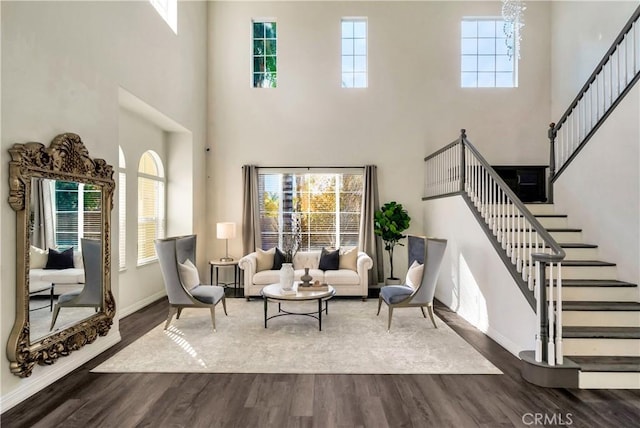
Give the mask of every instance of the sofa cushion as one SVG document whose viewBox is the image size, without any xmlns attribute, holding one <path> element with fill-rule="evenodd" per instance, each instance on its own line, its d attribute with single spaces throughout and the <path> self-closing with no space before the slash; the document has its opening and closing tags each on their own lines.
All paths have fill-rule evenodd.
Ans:
<svg viewBox="0 0 640 428">
<path fill-rule="evenodd" d="M 48 252 L 48 257 L 46 265 L 44 269 L 63 269 L 74 268 L 73 257 L 73 246 L 63 251 L 58 251 L 54 249 L 50 248 Z"/>
<path fill-rule="evenodd" d="M 253 283 L 257 285 L 267 285 L 272 284 L 279 283 L 280 279 L 280 270 L 264 270 L 256 273 L 253 277 Z"/>
<path fill-rule="evenodd" d="M 30 246 L 30 269 L 41 269 L 45 268 L 48 259 L 48 255 L 47 251 L 40 248 L 34 246 Z"/>
<path fill-rule="evenodd" d="M 40 280 L 50 282 L 56 284 L 71 284 L 84 283 L 84 269 L 68 268 L 70 269 L 52 270 L 42 270 L 40 275 L 38 275 Z M 30 279 L 32 275 L 32 272 L 30 272 Z M 33 272 L 33 274 L 37 274 L 37 272 Z"/>
<path fill-rule="evenodd" d="M 319 263 L 319 269 L 324 271 L 333 270 L 339 270 L 339 250 L 327 250 L 326 248 L 322 248 Z"/>
<path fill-rule="evenodd" d="M 180 279 L 183 285 L 187 290 L 190 290 L 201 284 L 200 283 L 199 274 L 196 266 L 192 263 L 190 259 L 186 259 L 184 263 L 178 263 L 178 270 Z"/>
<path fill-rule="evenodd" d="M 339 269 L 346 269 L 354 271 L 357 271 L 357 267 L 358 247 L 344 247 L 340 249 L 339 264 Z"/>
<path fill-rule="evenodd" d="M 285 255 L 280 249 L 276 247 L 275 249 L 273 265 L 270 270 L 280 270 L 282 267 L 282 265 L 285 261 Z"/>
<path fill-rule="evenodd" d="M 405 280 L 405 284 L 413 289 L 415 289 L 419 287 L 422 281 L 424 265 L 414 260 L 407 273 Z"/>
<path fill-rule="evenodd" d="M 351 270 L 345 269 L 341 269 L 339 270 L 329 270 L 324 272 L 324 282 L 330 285 L 355 285 L 360 284 L 360 278 L 357 272 Z"/>
<path fill-rule="evenodd" d="M 293 264 L 294 270 L 297 270 L 306 268 L 313 269 L 318 269 L 319 265 L 320 253 L 319 251 L 298 251 L 295 255 L 293 260 Z"/>
<path fill-rule="evenodd" d="M 74 251 L 73 260 L 74 268 L 83 269 L 84 267 L 82 252 L 80 251 Z"/>
<path fill-rule="evenodd" d="M 260 248 L 256 249 L 256 259 L 257 263 L 256 270 L 258 272 L 266 270 L 271 270 L 274 263 L 275 247 L 265 251 Z"/>
</svg>

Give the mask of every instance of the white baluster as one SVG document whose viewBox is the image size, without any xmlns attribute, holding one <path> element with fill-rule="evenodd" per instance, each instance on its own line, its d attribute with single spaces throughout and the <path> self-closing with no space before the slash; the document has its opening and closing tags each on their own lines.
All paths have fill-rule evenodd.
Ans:
<svg viewBox="0 0 640 428">
<path fill-rule="evenodd" d="M 551 366 L 555 366 L 555 352 L 554 339 L 555 335 L 554 322 L 555 317 L 554 314 L 554 306 L 553 267 L 553 263 L 549 263 L 549 272 L 548 276 L 549 280 L 548 303 L 548 308 L 547 312 L 548 320 L 548 342 L 547 363 Z"/>
<path fill-rule="evenodd" d="M 557 265 L 557 281 L 556 285 L 558 298 L 557 296 L 556 312 L 557 314 L 556 342 L 556 358 L 559 365 L 563 364 L 563 333 L 562 329 L 563 325 L 562 318 L 563 305 L 562 294 L 562 284 L 561 265 L 560 261 Z"/>
<path fill-rule="evenodd" d="M 535 265 L 536 272 L 535 285 L 535 293 L 534 291 L 536 302 L 536 320 L 537 318 L 536 327 L 535 350 L 535 362 L 542 362 L 542 341 L 541 336 L 542 332 L 541 327 L 541 310 L 542 306 L 541 299 L 541 293 L 540 262 L 536 260 Z"/>
</svg>

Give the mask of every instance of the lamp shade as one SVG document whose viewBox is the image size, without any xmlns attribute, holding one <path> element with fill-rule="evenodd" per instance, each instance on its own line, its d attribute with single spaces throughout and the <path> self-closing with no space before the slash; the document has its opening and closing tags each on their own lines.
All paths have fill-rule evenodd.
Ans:
<svg viewBox="0 0 640 428">
<path fill-rule="evenodd" d="M 231 239 L 235 238 L 236 234 L 236 224 L 232 222 L 221 222 L 217 224 L 217 239 Z"/>
</svg>

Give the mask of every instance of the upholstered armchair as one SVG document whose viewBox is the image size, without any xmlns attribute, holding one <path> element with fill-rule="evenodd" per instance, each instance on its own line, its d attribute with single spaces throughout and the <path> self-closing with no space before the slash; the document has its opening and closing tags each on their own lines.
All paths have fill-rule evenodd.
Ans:
<svg viewBox="0 0 640 428">
<path fill-rule="evenodd" d="M 50 330 L 52 330 L 56 322 L 60 309 L 64 307 L 93 307 L 97 312 L 102 305 L 102 283 L 103 279 L 102 254 L 102 242 L 98 240 L 87 239 L 83 238 L 81 241 L 81 248 L 84 271 L 84 286 L 80 289 L 68 292 L 60 295 L 57 302 L 54 307 Z"/>
<path fill-rule="evenodd" d="M 446 247 L 447 241 L 443 239 L 428 238 L 416 236 L 408 236 L 409 263 L 410 269 L 407 275 L 406 284 L 382 287 L 379 295 L 378 310 L 377 315 L 379 315 L 383 300 L 389 308 L 388 317 L 388 331 L 390 330 L 393 312 L 394 308 L 420 307 L 423 317 L 427 318 L 424 309 L 426 307 L 433 325 L 437 328 L 433 312 L 433 303 L 438 275 Z"/>
<path fill-rule="evenodd" d="M 162 273 L 170 306 L 164 329 L 168 328 L 175 314 L 178 320 L 183 308 L 206 308 L 210 309 L 213 330 L 216 332 L 215 307 L 221 300 L 225 314 L 227 315 L 225 295 L 223 287 L 211 285 L 204 285 L 200 283 L 197 271 L 195 267 L 196 241 L 196 235 L 189 235 L 155 240 L 155 247 Z"/>
</svg>

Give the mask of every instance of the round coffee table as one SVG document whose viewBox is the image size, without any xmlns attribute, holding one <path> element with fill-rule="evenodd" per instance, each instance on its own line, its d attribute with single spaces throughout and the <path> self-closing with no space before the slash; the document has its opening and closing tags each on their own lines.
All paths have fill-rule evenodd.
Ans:
<svg viewBox="0 0 640 428">
<path fill-rule="evenodd" d="M 289 294 L 284 292 L 279 284 L 272 284 L 264 287 L 261 292 L 264 302 L 264 324 L 267 329 L 267 321 L 273 318 L 288 315 L 302 315 L 314 318 L 319 321 L 319 330 L 322 331 L 322 313 L 328 314 L 328 300 L 332 298 L 336 292 L 334 288 L 330 285 L 325 290 L 313 290 L 312 287 L 305 288 L 300 286 L 296 283 L 293 289 L 296 292 Z M 282 303 L 289 302 L 312 301 L 317 300 L 317 311 L 307 312 L 295 312 L 287 311 L 282 308 Z M 278 302 L 278 313 L 268 317 L 268 301 Z"/>
</svg>

